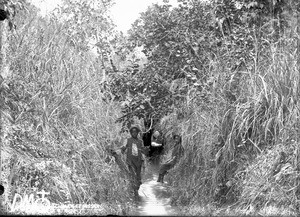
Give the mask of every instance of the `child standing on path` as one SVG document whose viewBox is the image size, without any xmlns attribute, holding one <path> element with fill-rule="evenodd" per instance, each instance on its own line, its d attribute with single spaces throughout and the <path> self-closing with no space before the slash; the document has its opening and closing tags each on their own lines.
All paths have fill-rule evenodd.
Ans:
<svg viewBox="0 0 300 217">
<path fill-rule="evenodd" d="M 163 153 L 165 142 L 163 135 L 157 130 L 153 133 L 151 140 L 150 153 L 150 154 L 152 162 L 154 165 L 158 165 L 160 160 L 160 155 Z"/>
<path fill-rule="evenodd" d="M 138 196 L 138 190 L 142 182 L 141 181 L 141 171 L 143 163 L 143 159 L 145 159 L 143 155 L 146 155 L 147 151 L 147 150 L 144 146 L 142 140 L 138 139 L 138 135 L 140 131 L 139 127 L 135 126 L 134 126 L 130 128 L 130 131 L 131 137 L 127 139 L 126 145 L 121 148 L 122 153 L 126 152 L 126 161 L 130 174 L 133 179 L 133 188 L 135 196 Z"/>
<path fill-rule="evenodd" d="M 159 176 L 157 182 L 159 182 L 163 183 L 163 180 L 166 173 L 175 166 L 175 165 L 183 155 L 184 153 L 184 149 L 182 145 L 182 141 L 181 136 L 177 135 L 174 135 L 173 137 L 174 145 L 172 151 L 171 158 L 167 160 L 164 164 L 161 165 L 159 172 Z"/>
</svg>

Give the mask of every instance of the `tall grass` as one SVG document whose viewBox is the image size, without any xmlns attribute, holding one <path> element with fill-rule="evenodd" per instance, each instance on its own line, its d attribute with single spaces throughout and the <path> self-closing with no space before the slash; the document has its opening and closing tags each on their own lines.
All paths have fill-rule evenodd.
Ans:
<svg viewBox="0 0 300 217">
<path fill-rule="evenodd" d="M 12 182 L 15 190 L 11 193 L 24 193 L 26 188 L 37 187 L 50 192 L 50 202 L 89 203 L 119 203 L 126 204 L 130 199 L 128 192 L 123 190 L 129 188 L 129 183 L 125 180 L 120 171 L 107 153 L 105 149 L 116 141 L 122 142 L 124 135 L 119 135 L 122 126 L 114 122 L 120 114 L 120 105 L 112 100 L 105 100 L 101 82 L 103 70 L 97 62 L 99 57 L 82 49 L 81 45 L 73 42 L 64 24 L 54 19 L 47 19 L 37 18 L 36 14 L 24 11 L 16 18 L 19 25 L 16 31 L 11 35 L 10 40 L 11 45 L 9 54 L 11 69 L 13 76 L 11 84 L 11 89 L 15 97 L 10 100 L 14 106 L 13 114 L 15 121 L 10 136 L 11 142 L 11 154 L 15 154 L 16 160 Z M 20 171 L 24 171 L 27 178 L 22 178 Z M 37 178 L 32 176 L 37 172 L 41 175 Z M 22 17 L 28 17 L 24 21 Z M 11 162 L 5 162 L 6 166 Z"/>
<path fill-rule="evenodd" d="M 297 159 L 299 136 L 299 112 L 298 99 L 300 95 L 299 88 L 299 75 L 297 63 L 297 57 L 296 40 L 283 36 L 280 43 L 270 43 L 268 47 L 264 47 L 265 56 L 260 54 L 255 67 L 247 67 L 254 70 L 245 70 L 236 72 L 228 83 L 223 75 L 231 69 L 224 69 L 224 65 L 221 59 L 217 59 L 213 64 L 211 75 L 214 79 L 214 83 L 211 87 L 208 107 L 197 106 L 194 100 L 191 107 L 187 101 L 185 110 L 191 110 L 183 121 L 169 121 L 168 125 L 178 124 L 184 137 L 185 156 L 170 174 L 168 178 L 174 187 L 173 202 L 178 205 L 205 204 L 217 201 L 222 204 L 226 203 L 247 204 L 261 204 L 264 209 L 270 205 L 283 205 L 296 207 L 298 203 L 296 193 L 298 168 Z M 287 153 L 289 160 L 285 168 L 286 173 L 280 175 L 281 181 L 272 181 L 268 178 L 280 152 Z M 232 102 L 226 99 L 227 86 L 239 88 L 236 100 Z M 194 95 L 193 99 L 198 100 L 197 104 L 202 105 L 202 99 Z M 236 90 L 228 88 L 231 94 L 236 94 Z"/>
</svg>

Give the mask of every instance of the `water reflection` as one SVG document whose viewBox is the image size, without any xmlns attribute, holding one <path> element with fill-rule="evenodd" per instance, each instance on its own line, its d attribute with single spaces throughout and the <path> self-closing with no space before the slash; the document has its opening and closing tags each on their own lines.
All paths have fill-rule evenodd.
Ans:
<svg viewBox="0 0 300 217">
<path fill-rule="evenodd" d="M 170 192 L 169 194 L 167 183 L 162 184 L 157 182 L 157 175 L 153 174 L 152 177 L 148 178 L 141 186 L 139 190 L 140 201 L 138 206 L 137 209 L 137 215 L 160 215 L 158 216 L 166 215 L 170 215 L 175 214 L 170 205 Z"/>
</svg>

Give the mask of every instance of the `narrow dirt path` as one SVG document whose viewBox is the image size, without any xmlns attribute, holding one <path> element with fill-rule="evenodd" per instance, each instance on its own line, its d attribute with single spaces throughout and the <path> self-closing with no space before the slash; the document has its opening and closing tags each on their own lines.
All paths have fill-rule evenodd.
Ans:
<svg viewBox="0 0 300 217">
<path fill-rule="evenodd" d="M 177 213 L 175 209 L 171 207 L 170 202 L 170 198 L 171 196 L 169 187 L 167 183 L 162 184 L 162 183 L 157 182 L 158 174 L 158 166 L 150 165 L 146 174 L 143 179 L 143 183 L 140 187 L 139 191 L 140 201 L 137 207 L 136 213 L 134 214 L 143 216 L 144 215 L 151 216 L 155 215 L 164 216 L 176 215 Z"/>
</svg>

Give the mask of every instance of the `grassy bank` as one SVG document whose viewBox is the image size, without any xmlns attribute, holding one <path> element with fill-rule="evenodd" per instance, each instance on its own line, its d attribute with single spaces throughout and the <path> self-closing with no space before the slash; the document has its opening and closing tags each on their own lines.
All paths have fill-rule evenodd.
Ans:
<svg viewBox="0 0 300 217">
<path fill-rule="evenodd" d="M 219 206 L 234 205 L 238 208 L 213 209 L 192 208 L 191 214 L 196 213 L 210 213 L 218 215 L 229 214 L 269 215 L 276 214 L 284 215 L 298 212 L 299 203 L 298 196 L 299 189 L 298 185 L 299 167 L 298 159 L 299 149 L 299 125 L 300 112 L 298 101 L 300 94 L 299 83 L 300 79 L 298 69 L 295 45 L 296 41 L 284 36 L 279 44 L 272 44 L 263 50 L 268 51 L 268 56 L 260 56 L 255 68 L 236 73 L 232 78 L 230 84 L 238 92 L 236 100 L 231 102 L 224 96 L 224 89 L 218 85 L 225 84 L 220 81 L 222 73 L 221 66 L 222 62 L 216 62 L 215 69 L 212 73 L 217 78 L 210 99 L 215 104 L 208 104 L 208 108 L 196 106 L 192 102 L 186 104 L 185 111 L 189 114 L 183 119 L 165 118 L 165 126 L 179 125 L 184 138 L 185 157 L 169 176 L 169 180 L 174 187 L 173 198 L 174 204 L 181 206 L 195 206 L 192 204 L 215 204 Z"/>
</svg>

